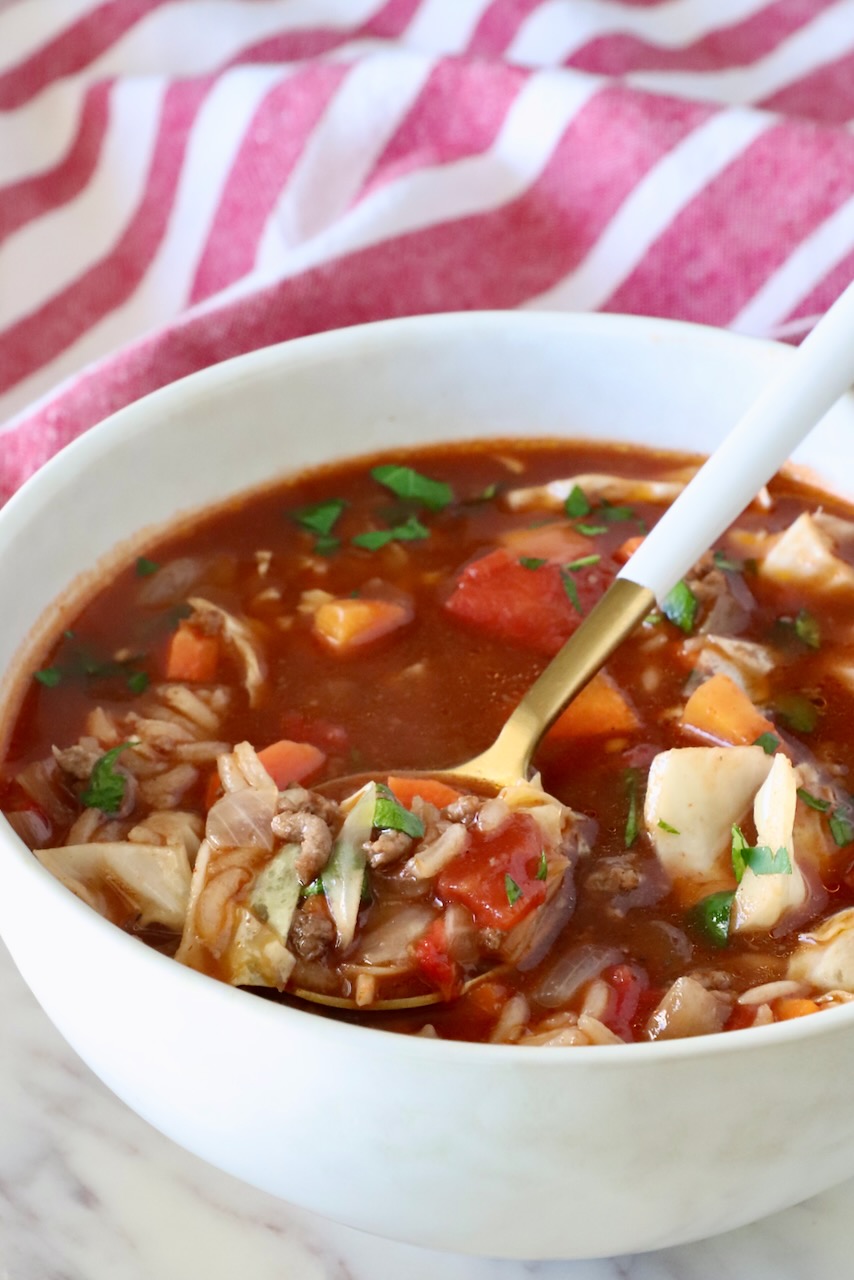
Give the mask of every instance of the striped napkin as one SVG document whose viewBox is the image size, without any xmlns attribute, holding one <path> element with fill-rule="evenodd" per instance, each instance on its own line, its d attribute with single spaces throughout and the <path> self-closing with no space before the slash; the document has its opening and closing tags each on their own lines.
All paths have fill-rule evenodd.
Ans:
<svg viewBox="0 0 854 1280">
<path fill-rule="evenodd" d="M 854 0 L 191 0 L 0 0 L 0 423 L 0 501 L 62 445 L 105 415 L 164 383 L 235 354 L 295 336 L 390 316 L 469 308 L 596 309 L 682 318 L 797 342 L 854 275 Z"/>
</svg>

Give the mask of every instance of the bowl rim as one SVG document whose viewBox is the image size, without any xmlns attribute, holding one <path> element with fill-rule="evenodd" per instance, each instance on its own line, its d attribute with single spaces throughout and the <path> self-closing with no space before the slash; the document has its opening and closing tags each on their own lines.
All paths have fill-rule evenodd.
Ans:
<svg viewBox="0 0 854 1280">
<path fill-rule="evenodd" d="M 0 510 L 0 556 L 14 537 L 16 525 L 26 520 L 30 506 L 66 485 L 68 467 L 80 472 L 109 445 L 143 432 L 157 414 L 214 396 L 234 381 L 251 381 L 272 367 L 328 362 L 362 344 L 375 347 L 403 340 L 453 339 L 454 333 L 476 327 L 483 334 L 511 334 L 515 329 L 563 335 L 579 332 L 649 340 L 657 334 L 667 343 L 711 344 L 760 363 L 791 358 L 794 350 L 786 345 L 691 322 L 623 314 L 507 311 L 462 311 L 395 318 L 314 334 L 261 348 L 204 368 L 155 390 L 115 412 L 64 446 L 20 487 Z M 311 1009 L 257 997 L 175 962 L 111 923 L 77 897 L 43 867 L 1 814 L 0 841 L 5 855 L 17 857 L 19 872 L 96 939 L 98 945 L 113 948 L 135 968 L 151 965 L 191 1001 L 195 995 L 233 1003 L 237 1016 L 267 1023 L 275 1036 L 303 1028 L 345 1053 L 351 1038 L 357 1051 L 373 1043 L 378 1051 L 396 1045 L 398 1053 L 436 1055 L 448 1063 L 516 1069 L 522 1061 L 530 1071 L 566 1062 L 560 1070 L 578 1070 L 586 1063 L 606 1068 L 692 1059 L 712 1055 L 763 1051 L 773 1046 L 831 1035 L 854 1021 L 854 1002 L 822 1010 L 820 1017 L 798 1018 L 765 1026 L 664 1041 L 585 1046 L 583 1052 L 555 1055 L 555 1047 L 459 1041 L 396 1032 L 318 1014 Z M 234 493 L 257 491 L 258 485 Z"/>
</svg>

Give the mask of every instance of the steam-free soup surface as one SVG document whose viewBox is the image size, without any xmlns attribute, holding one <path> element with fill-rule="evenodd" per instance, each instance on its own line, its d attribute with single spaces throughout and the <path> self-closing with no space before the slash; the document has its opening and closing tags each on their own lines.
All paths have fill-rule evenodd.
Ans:
<svg viewBox="0 0 854 1280">
<path fill-rule="evenodd" d="M 533 1045 L 582 1045 L 711 1033 L 809 1014 L 851 999 L 854 989 L 854 816 L 848 791 L 854 706 L 854 517 L 846 506 L 779 478 L 640 627 L 550 731 L 538 752 L 536 777 L 488 797 L 399 774 L 456 764 L 488 746 L 534 677 L 574 630 L 694 470 L 695 459 L 616 446 L 502 442 L 387 454 L 318 471 L 236 504 L 153 546 L 99 592 L 42 657 L 17 718 L 0 776 L 0 806 L 39 859 L 86 902 L 143 940 L 214 977 L 284 1001 L 301 989 L 359 1006 L 358 1017 L 395 1030 Z M 362 788 L 317 786 L 356 772 L 371 780 Z M 379 1014 L 388 1000 L 442 1002 Z"/>
</svg>

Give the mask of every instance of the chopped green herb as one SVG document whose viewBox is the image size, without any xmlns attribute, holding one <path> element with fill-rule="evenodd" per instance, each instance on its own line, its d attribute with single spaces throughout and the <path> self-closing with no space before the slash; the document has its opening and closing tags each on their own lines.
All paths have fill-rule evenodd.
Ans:
<svg viewBox="0 0 854 1280">
<path fill-rule="evenodd" d="M 548 869 L 545 850 L 543 849 L 541 852 L 540 858 L 536 874 L 536 879 L 539 881 L 544 881 L 547 879 Z"/>
<path fill-rule="evenodd" d="M 589 514 L 591 510 L 591 506 L 586 496 L 580 486 L 575 485 L 565 500 L 564 505 L 564 511 L 567 517 L 571 518 L 576 518 L 585 516 Z"/>
<path fill-rule="evenodd" d="M 684 580 L 678 583 L 666 597 L 662 606 L 665 616 L 685 633 L 690 634 L 694 627 L 698 608 L 698 599 Z"/>
<path fill-rule="evenodd" d="M 776 751 L 780 744 L 780 740 L 773 734 L 769 732 L 765 732 L 754 741 L 753 745 L 759 745 L 767 755 L 773 755 Z"/>
<path fill-rule="evenodd" d="M 831 805 L 830 801 L 823 800 L 813 795 L 804 788 L 797 788 L 797 796 L 810 808 L 820 812 L 826 812 L 830 809 Z"/>
<path fill-rule="evenodd" d="M 570 562 L 566 567 L 570 572 L 577 572 L 586 567 L 591 566 L 601 561 L 601 554 L 591 554 Z"/>
<path fill-rule="evenodd" d="M 333 528 L 347 505 L 346 501 L 342 499 L 328 499 L 297 510 L 291 513 L 293 520 L 307 530 L 317 535 L 325 536 L 331 534 Z"/>
<path fill-rule="evenodd" d="M 119 755 L 132 744 L 127 741 L 109 750 L 96 761 L 92 769 L 88 787 L 81 795 L 80 799 L 85 807 L 98 809 L 105 813 L 116 813 L 120 808 L 125 795 L 126 779 L 124 775 L 116 771 L 113 766 Z"/>
<path fill-rule="evenodd" d="M 369 550 L 378 550 L 393 541 L 413 541 L 429 538 L 429 530 L 414 516 L 410 516 L 405 523 L 386 530 L 373 530 L 354 536 L 352 540 L 353 545 Z"/>
<path fill-rule="evenodd" d="M 679 835 L 680 834 L 679 830 L 674 827 L 661 818 L 658 823 L 658 827 L 667 833 L 675 835 Z"/>
<path fill-rule="evenodd" d="M 520 566 L 528 570 L 535 570 L 547 563 L 546 558 L 534 557 L 521 557 L 518 562 Z"/>
<path fill-rule="evenodd" d="M 807 609 L 801 609 L 794 620 L 794 630 L 799 639 L 810 648 L 817 650 L 821 644 L 821 631 L 819 622 Z"/>
<path fill-rule="evenodd" d="M 713 554 L 713 560 L 716 567 L 722 570 L 733 572 L 742 572 L 744 568 L 743 562 L 735 560 L 729 557 L 722 551 L 716 550 Z"/>
<path fill-rule="evenodd" d="M 151 576 L 159 570 L 160 566 L 159 564 L 144 556 L 140 556 L 136 561 L 135 570 L 137 575 L 141 577 Z"/>
<path fill-rule="evenodd" d="M 660 612 L 654 611 L 646 616 L 643 621 L 643 625 L 655 626 L 661 623 L 664 615 Z"/>
<path fill-rule="evenodd" d="M 632 847 L 638 835 L 638 773 L 636 769 L 630 768 L 624 771 L 624 781 L 628 798 L 628 810 L 624 834 L 624 844 L 627 849 Z"/>
<path fill-rule="evenodd" d="M 617 506 L 610 504 L 607 500 L 603 498 L 598 509 L 598 514 L 600 518 L 608 523 L 617 523 L 629 520 L 636 519 L 636 514 L 632 508 L 625 506 Z"/>
<path fill-rule="evenodd" d="M 733 869 L 738 883 L 742 880 L 745 869 L 749 867 L 755 875 L 792 874 L 791 860 L 787 849 L 782 845 L 774 852 L 768 845 L 749 846 L 741 830 L 737 825 L 732 825 L 732 846 L 731 853 Z"/>
<path fill-rule="evenodd" d="M 330 555 L 341 546 L 341 539 L 333 535 L 321 535 L 316 538 L 313 550 L 316 554 L 323 555 Z"/>
<path fill-rule="evenodd" d="M 451 486 L 444 482 L 432 479 L 421 474 L 409 467 L 393 464 L 384 464 L 370 470 L 373 478 L 390 490 L 398 497 L 420 502 L 435 511 L 441 510 L 454 500 L 454 495 Z"/>
<path fill-rule="evenodd" d="M 580 523 L 576 525 L 577 530 L 584 535 L 590 537 L 598 536 L 607 532 L 607 526 L 603 525 Z"/>
<path fill-rule="evenodd" d="M 55 687 L 63 680 L 63 673 L 59 667 L 48 667 L 34 673 L 34 679 L 46 687 L 51 688 Z"/>
<path fill-rule="evenodd" d="M 144 692 L 149 684 L 149 676 L 144 672 L 140 671 L 129 674 L 127 682 L 129 688 L 133 693 L 138 695 Z"/>
<path fill-rule="evenodd" d="M 854 842 L 854 825 L 849 817 L 842 814 L 838 809 L 830 815 L 829 822 L 830 831 L 837 846 L 842 847 Z"/>
<path fill-rule="evenodd" d="M 698 902 L 690 914 L 690 920 L 706 937 L 716 947 L 722 948 L 727 947 L 732 906 L 735 896 L 734 891 L 722 891 L 710 895 Z"/>
<path fill-rule="evenodd" d="M 522 891 L 520 887 L 510 875 L 506 873 L 504 878 L 505 882 L 505 887 L 508 903 L 513 906 L 522 895 Z"/>
<path fill-rule="evenodd" d="M 797 732 L 810 733 L 815 729 L 819 717 L 817 708 L 806 696 L 796 693 L 786 693 L 778 696 L 774 702 L 774 708 L 783 719 L 787 726 Z"/>
<path fill-rule="evenodd" d="M 300 892 L 300 897 L 305 898 L 319 895 L 324 892 L 322 878 L 323 877 L 319 876 L 307 885 L 301 887 Z"/>
<path fill-rule="evenodd" d="M 468 504 L 475 504 L 487 502 L 492 500 L 498 495 L 499 487 L 497 483 L 493 482 L 485 487 L 481 492 L 473 497 L 463 500 Z"/>
<path fill-rule="evenodd" d="M 377 793 L 372 825 L 379 830 L 392 830 L 399 831 L 415 839 L 424 837 L 424 825 L 418 817 L 399 803 L 389 788 L 382 784 L 377 784 Z"/>
<path fill-rule="evenodd" d="M 566 568 L 561 568 L 561 579 L 564 590 L 571 603 L 578 614 L 583 616 L 583 611 L 575 582 Z"/>
</svg>

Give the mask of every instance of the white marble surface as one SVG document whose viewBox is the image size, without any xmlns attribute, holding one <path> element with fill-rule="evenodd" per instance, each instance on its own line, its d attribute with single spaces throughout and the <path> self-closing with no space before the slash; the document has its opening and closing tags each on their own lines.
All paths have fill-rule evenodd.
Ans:
<svg viewBox="0 0 854 1280">
<path fill-rule="evenodd" d="M 701 1243 L 653 1254 L 599 1261 L 534 1263 L 508 1262 L 439 1254 L 369 1237 L 283 1204 L 210 1168 L 157 1133 L 109 1093 L 59 1037 L 25 987 L 5 951 L 0 948 L 0 1003 L 4 1015 L 0 1048 L 0 1280 L 233 1280 L 240 1276 L 260 1280 L 515 1280 L 533 1276 L 551 1280 L 719 1280 L 723 1276 L 761 1280 L 833 1280 L 851 1275 L 850 1226 L 854 1213 L 854 1181 L 765 1222 Z"/>
</svg>

